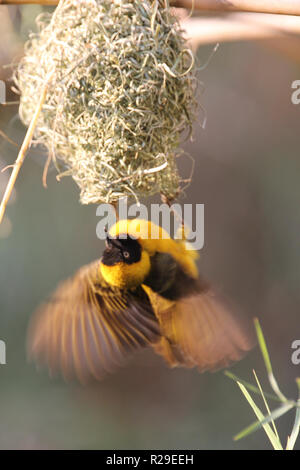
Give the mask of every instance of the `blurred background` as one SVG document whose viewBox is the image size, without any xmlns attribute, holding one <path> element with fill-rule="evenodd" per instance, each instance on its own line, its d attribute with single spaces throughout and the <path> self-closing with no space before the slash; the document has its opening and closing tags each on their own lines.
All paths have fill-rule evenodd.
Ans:
<svg viewBox="0 0 300 470">
<path fill-rule="evenodd" d="M 86 387 L 50 379 L 46 371 L 38 373 L 33 365 L 27 363 L 25 349 L 27 327 L 30 316 L 40 302 L 49 295 L 59 281 L 72 274 L 76 269 L 100 256 L 104 244 L 96 238 L 96 206 L 79 206 L 79 190 L 69 177 L 57 183 L 54 169 L 49 170 L 47 190 L 42 187 L 42 174 L 46 156 L 41 149 L 33 148 L 27 156 L 0 231 L 0 338 L 6 342 L 7 365 L 0 365 L 0 449 L 269 449 L 270 445 L 262 429 L 239 443 L 232 436 L 256 419 L 236 384 L 221 373 L 200 375 L 196 370 L 168 369 L 161 359 L 148 350 L 133 357 L 125 367 L 101 383 Z M 300 257 L 299 242 L 300 220 L 300 107 L 291 103 L 291 83 L 300 77 L 300 42 L 296 38 L 277 41 L 223 43 L 205 70 L 198 73 L 205 89 L 199 98 L 207 113 L 207 129 L 201 130 L 200 122 L 195 124 L 193 142 L 183 145 L 196 162 L 193 181 L 180 202 L 205 204 L 205 243 L 199 262 L 200 271 L 249 315 L 259 317 L 265 334 L 277 378 L 287 396 L 297 398 L 295 378 L 300 375 L 300 367 L 291 363 L 291 343 L 300 337 Z M 18 61 L 29 31 L 35 29 L 34 18 L 43 10 L 40 6 L 0 7 L 1 40 L 0 49 L 0 79 L 7 81 L 7 101 L 19 99 L 9 90 L 11 70 L 2 66 Z M 0 105 L 0 129 L 19 146 L 26 130 L 18 119 L 18 107 Z M 253 367 L 268 391 L 262 358 L 257 348 L 231 370 L 239 376 L 253 382 Z M 0 136 L 0 168 L 12 164 L 17 156 L 17 147 Z M 294 416 L 292 411 L 277 422 L 284 442 L 292 427 Z M 178 163 L 182 175 L 189 175 L 191 159 L 183 156 Z M 214 47 L 209 45 L 198 49 L 199 62 L 205 62 Z M 2 195 L 9 175 L 9 171 L 0 174 L 0 195 Z"/>
</svg>

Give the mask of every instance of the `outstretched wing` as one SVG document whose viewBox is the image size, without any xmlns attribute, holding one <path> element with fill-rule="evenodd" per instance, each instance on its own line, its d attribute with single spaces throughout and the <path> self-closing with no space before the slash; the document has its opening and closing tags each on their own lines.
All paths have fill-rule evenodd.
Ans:
<svg viewBox="0 0 300 470">
<path fill-rule="evenodd" d="M 67 381 L 76 376 L 81 382 L 85 382 L 92 376 L 100 380 L 106 372 L 110 372 L 117 366 L 122 364 L 128 354 L 151 343 L 158 341 L 159 337 L 159 325 L 151 307 L 149 300 L 141 288 L 133 292 L 113 288 L 106 283 L 101 276 L 99 266 L 99 260 L 79 270 L 74 277 L 62 283 L 55 292 L 49 302 L 41 306 L 31 320 L 28 337 L 28 354 L 39 364 L 48 366 L 51 374 L 62 373 Z"/>
<path fill-rule="evenodd" d="M 152 306 L 161 326 L 162 339 L 154 348 L 158 354 L 162 355 L 172 367 L 179 366 L 192 367 L 196 366 L 202 372 L 206 370 L 214 371 L 228 366 L 242 357 L 254 344 L 250 325 L 245 326 L 241 320 L 233 315 L 217 298 L 209 288 L 203 288 L 205 284 L 201 281 L 190 280 L 190 285 L 195 283 L 193 291 L 175 300 L 168 299 L 154 292 L 151 288 L 143 286 L 149 296 Z M 181 277 L 181 289 L 182 287 L 182 275 Z M 176 286 L 172 289 L 176 291 Z"/>
</svg>

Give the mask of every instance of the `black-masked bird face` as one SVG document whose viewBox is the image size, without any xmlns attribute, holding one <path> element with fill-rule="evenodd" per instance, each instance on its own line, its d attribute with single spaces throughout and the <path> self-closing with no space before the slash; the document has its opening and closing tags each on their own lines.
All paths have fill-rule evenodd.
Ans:
<svg viewBox="0 0 300 470">
<path fill-rule="evenodd" d="M 128 236 L 125 238 L 119 238 L 121 237 L 113 238 L 107 236 L 106 241 L 106 247 L 101 258 L 101 262 L 107 266 L 112 266 L 118 263 L 123 262 L 127 264 L 131 264 L 139 262 L 141 259 L 141 246 L 137 240 Z"/>
<path fill-rule="evenodd" d="M 138 240 L 133 238 L 128 235 L 126 236 L 122 234 L 116 238 L 112 238 L 108 235 L 106 239 L 106 247 L 103 253 L 100 266 L 103 277 L 110 285 L 123 288 L 132 288 L 136 287 L 142 283 L 149 273 L 151 266 L 149 254 L 143 249 Z"/>
</svg>

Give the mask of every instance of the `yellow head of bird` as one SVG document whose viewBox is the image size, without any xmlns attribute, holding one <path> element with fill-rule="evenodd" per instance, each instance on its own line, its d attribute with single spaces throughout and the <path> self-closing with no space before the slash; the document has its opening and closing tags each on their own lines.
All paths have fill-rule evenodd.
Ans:
<svg viewBox="0 0 300 470">
<path fill-rule="evenodd" d="M 141 219 L 134 219 L 132 220 L 121 220 L 112 226 L 108 234 L 106 244 L 106 248 L 101 259 L 100 269 L 105 280 L 111 285 L 122 288 L 133 288 L 143 283 L 150 272 L 151 268 L 151 258 L 156 252 L 168 253 L 172 255 L 181 265 L 186 272 L 194 277 L 197 277 L 197 269 L 194 260 L 195 257 L 193 252 L 186 249 L 186 243 L 182 241 L 173 240 L 168 233 L 161 227 L 149 221 Z"/>
</svg>

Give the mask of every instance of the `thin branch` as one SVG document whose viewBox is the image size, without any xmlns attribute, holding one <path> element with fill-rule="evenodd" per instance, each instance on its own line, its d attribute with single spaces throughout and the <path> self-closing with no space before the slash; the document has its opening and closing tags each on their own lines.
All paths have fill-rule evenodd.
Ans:
<svg viewBox="0 0 300 470">
<path fill-rule="evenodd" d="M 56 5 L 58 4 L 58 0 L 0 0 L 0 6 L 1 4 L 12 5 L 17 5 L 30 4 L 49 5 Z"/>
<path fill-rule="evenodd" d="M 231 1 L 223 0 L 171 0 L 170 2 L 173 6 L 182 8 L 206 11 L 231 12 L 244 12 L 270 13 L 288 15 L 300 15 L 300 4 L 299 0 L 229 0 Z"/>
<path fill-rule="evenodd" d="M 18 147 L 18 144 L 11 139 L 0 129 L 0 136 L 5 140 L 10 143 L 10 144 L 15 146 Z"/>
<path fill-rule="evenodd" d="M 293 16 L 281 16 L 268 14 L 240 13 L 233 13 L 222 17 L 201 17 L 189 18 L 181 22 L 182 27 L 186 32 L 187 37 L 190 41 L 193 47 L 203 44 L 232 41 L 265 39 L 276 38 L 291 35 L 300 35 L 300 18 Z"/>
<path fill-rule="evenodd" d="M 223 17 L 200 17 L 184 19 L 180 18 L 183 26 L 194 45 L 219 42 L 273 38 L 280 36 L 282 34 L 300 34 L 300 24 L 297 16 L 300 15 L 300 0 L 294 0 L 183 0 L 170 0 L 171 5 L 179 8 L 178 11 L 182 8 L 200 11 L 231 12 L 241 11 L 250 13 L 232 13 Z M 0 4 L 9 4 L 13 5 L 30 4 L 57 5 L 59 0 L 0 0 Z"/>
<path fill-rule="evenodd" d="M 170 0 L 170 5 L 180 8 L 185 8 L 189 10 L 205 11 L 232 12 L 234 11 L 245 12 L 270 13 L 286 15 L 300 15 L 300 4 L 299 0 L 229 0 L 231 1 L 223 0 Z M 27 4 L 58 5 L 58 0 L 0 0 L 0 4 L 11 4 L 16 5 Z"/>
<path fill-rule="evenodd" d="M 6 208 L 8 202 L 10 197 L 19 172 L 24 160 L 27 151 L 30 146 L 39 115 L 45 100 L 49 83 L 51 76 L 46 82 L 42 90 L 40 98 L 31 121 L 27 131 L 22 145 L 15 163 L 13 166 L 13 170 L 11 174 L 3 197 L 0 206 L 0 224 L 2 222 Z"/>
</svg>

